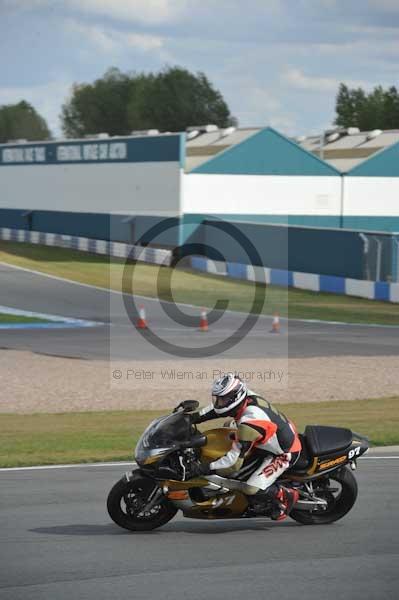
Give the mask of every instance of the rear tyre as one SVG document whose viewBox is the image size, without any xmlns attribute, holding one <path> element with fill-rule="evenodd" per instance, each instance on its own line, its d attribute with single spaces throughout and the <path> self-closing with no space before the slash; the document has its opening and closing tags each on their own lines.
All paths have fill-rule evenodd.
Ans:
<svg viewBox="0 0 399 600">
<path fill-rule="evenodd" d="M 323 524 L 328 524 L 337 521 L 347 514 L 351 509 L 356 501 L 358 488 L 356 480 L 352 473 L 347 466 L 329 475 L 330 487 L 334 488 L 335 484 L 339 485 L 338 493 L 328 490 L 328 486 L 325 490 L 321 489 L 315 489 L 315 495 L 325 499 L 329 503 L 325 510 L 318 509 L 312 512 L 293 509 L 290 513 L 290 517 L 302 524 L 308 525 Z M 313 482 L 316 487 L 317 480 Z"/>
<path fill-rule="evenodd" d="M 127 481 L 125 477 L 118 481 L 113 487 L 108 495 L 107 504 L 107 508 L 109 515 L 114 522 L 121 527 L 131 531 L 148 531 L 160 527 L 165 524 L 175 516 L 177 509 L 165 497 L 161 497 L 157 504 L 148 513 L 144 509 L 149 495 L 154 488 L 155 482 L 137 473 L 131 480 Z"/>
</svg>

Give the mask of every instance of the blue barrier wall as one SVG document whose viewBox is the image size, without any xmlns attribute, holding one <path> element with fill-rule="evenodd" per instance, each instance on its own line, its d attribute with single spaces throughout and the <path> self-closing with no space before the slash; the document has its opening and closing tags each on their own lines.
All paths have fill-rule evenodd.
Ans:
<svg viewBox="0 0 399 600">
<path fill-rule="evenodd" d="M 356 280 L 356 279 L 288 271 L 258 267 L 255 271 L 252 266 L 229 263 L 217 263 L 201 256 L 192 256 L 189 264 L 194 269 L 215 275 L 241 279 L 285 287 L 293 287 L 301 289 L 307 289 L 312 291 L 345 295 L 390 302 L 399 303 L 399 283 L 393 283 Z"/>
<path fill-rule="evenodd" d="M 29 225 L 28 226 L 28 221 L 26 216 L 23 215 L 27 212 L 20 209 L 0 209 L 0 227 L 10 228 L 17 229 L 27 229 Z"/>
<path fill-rule="evenodd" d="M 200 249 L 198 253 L 214 260 L 223 260 L 227 262 L 265 266 L 278 270 L 304 272 L 357 279 L 374 278 L 377 270 L 376 264 L 377 246 L 373 240 L 374 236 L 370 238 L 369 254 L 365 257 L 363 240 L 356 231 L 285 226 L 262 224 L 219 221 L 209 218 L 203 221 L 187 239 L 187 244 L 198 243 Z M 393 271 L 392 239 L 390 235 L 377 234 L 382 243 L 381 280 L 389 279 Z M 258 255 L 254 260 L 247 255 L 251 244 L 255 247 Z"/>
<path fill-rule="evenodd" d="M 101 213 L 96 213 L 49 211 L 33 211 L 0 209 L 0 228 L 27 229 L 34 231 L 91 238 L 101 240 L 108 240 L 129 243 L 139 243 L 144 244 L 153 243 L 158 246 L 173 247 L 177 246 L 179 237 L 178 218 L 167 220 L 162 217 L 155 216 L 113 215 Z M 164 231 L 154 239 L 150 240 L 148 233 L 154 226 L 161 223 L 168 224 Z"/>
<path fill-rule="evenodd" d="M 227 222 L 210 218 L 200 221 L 197 214 L 192 221 L 185 214 L 182 225 L 178 218 L 166 218 L 158 216 L 115 215 L 50 211 L 32 211 L 0 209 L 0 227 L 23 229 L 121 242 L 172 248 L 179 246 L 179 239 L 185 239 L 185 243 L 200 245 L 196 253 L 215 259 L 237 264 L 251 264 L 270 267 L 276 270 L 305 272 L 358 279 L 377 279 L 377 246 L 376 238 L 382 242 L 381 280 L 397 280 L 397 248 L 390 234 L 369 235 L 369 252 L 366 259 L 364 252 L 364 246 L 359 232 L 326 228 L 322 229 L 232 221 Z M 148 233 L 156 225 L 165 225 L 164 230 L 154 238 Z M 248 256 L 251 244 L 257 252 L 252 256 Z"/>
</svg>

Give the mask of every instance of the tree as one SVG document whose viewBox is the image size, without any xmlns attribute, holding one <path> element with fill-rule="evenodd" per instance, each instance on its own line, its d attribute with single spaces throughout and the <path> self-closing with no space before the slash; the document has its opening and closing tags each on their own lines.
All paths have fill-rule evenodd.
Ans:
<svg viewBox="0 0 399 600">
<path fill-rule="evenodd" d="M 119 135 L 128 134 L 133 130 L 150 129 L 154 128 L 163 131 L 180 131 L 191 125 L 201 125 L 213 123 L 221 127 L 236 123 L 220 92 L 215 89 L 203 73 L 195 75 L 184 69 L 172 66 L 156 74 L 151 73 L 147 74 L 140 73 L 124 74 L 117 69 L 113 68 L 106 72 L 104 76 L 91 84 L 74 84 L 70 99 L 63 105 L 61 117 L 63 130 L 67 137 L 80 137 L 86 134 L 105 132 L 111 135 Z"/>
<path fill-rule="evenodd" d="M 349 89 L 345 84 L 341 83 L 339 89 L 336 100 L 336 111 L 337 115 L 335 122 L 338 126 L 347 127 L 357 127 L 361 130 L 386 129 L 393 129 L 399 127 L 399 94 L 397 89 L 393 86 L 386 90 L 379 86 L 375 87 L 374 90 L 367 94 L 362 88 Z"/>
<path fill-rule="evenodd" d="M 92 84 L 74 84 L 71 97 L 63 106 L 61 116 L 63 131 L 67 137 L 80 137 L 86 134 L 93 134 L 105 132 L 111 135 L 125 135 L 129 130 L 127 119 L 127 107 L 129 100 L 131 82 L 129 77 L 123 74 L 117 68 L 110 68 L 102 78 L 98 79 Z"/>
<path fill-rule="evenodd" d="M 395 86 L 391 86 L 385 93 L 384 106 L 385 112 L 384 125 L 384 129 L 397 129 L 399 126 L 399 94 L 397 89 Z"/>
<path fill-rule="evenodd" d="M 23 100 L 17 104 L 13 104 L 0 106 L 0 143 L 5 143 L 10 140 L 23 139 L 31 141 L 50 139 L 51 135 L 45 119 L 27 102 Z"/>
<path fill-rule="evenodd" d="M 134 112 L 130 106 L 129 118 L 132 128 L 154 128 L 164 131 L 180 131 L 191 125 L 203 125 L 211 123 L 221 127 L 229 126 L 235 122 L 230 113 L 229 109 L 220 92 L 215 89 L 203 73 L 191 74 L 188 70 L 176 67 L 163 70 L 155 76 L 151 76 L 141 88 L 139 97 L 133 100 Z"/>
</svg>

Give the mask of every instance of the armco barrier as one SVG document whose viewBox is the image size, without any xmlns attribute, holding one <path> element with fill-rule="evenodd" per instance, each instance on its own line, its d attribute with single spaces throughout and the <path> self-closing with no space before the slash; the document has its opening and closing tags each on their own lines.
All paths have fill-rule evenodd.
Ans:
<svg viewBox="0 0 399 600">
<path fill-rule="evenodd" d="M 191 258 L 191 265 L 193 269 L 213 274 L 252 281 L 258 281 L 276 285 L 287 286 L 314 291 L 327 292 L 399 303 L 399 283 L 378 282 L 324 275 L 320 275 L 266 268 L 257 266 L 215 261 L 200 256 Z M 136 260 L 153 264 L 171 265 L 173 253 L 169 250 L 137 246 L 122 243 L 58 234 L 6 228 L 0 228 L 0 240 L 31 243 L 73 249 L 98 254 L 124 258 L 130 255 Z"/>
<path fill-rule="evenodd" d="M 135 260 L 154 264 L 171 265 L 172 252 L 169 250 L 137 246 L 116 242 L 111 242 L 67 235 L 40 232 L 5 228 L 0 228 L 0 239 L 7 241 L 23 242 L 78 250 L 95 254 L 100 254 L 114 257 L 125 258 L 130 255 Z"/>
<path fill-rule="evenodd" d="M 399 303 L 399 283 L 391 283 L 359 280 L 333 276 L 312 274 L 274 269 L 215 261 L 200 256 L 191 258 L 191 268 L 205 272 L 225 276 L 287 287 L 287 286 L 314 291 L 326 292 Z"/>
</svg>

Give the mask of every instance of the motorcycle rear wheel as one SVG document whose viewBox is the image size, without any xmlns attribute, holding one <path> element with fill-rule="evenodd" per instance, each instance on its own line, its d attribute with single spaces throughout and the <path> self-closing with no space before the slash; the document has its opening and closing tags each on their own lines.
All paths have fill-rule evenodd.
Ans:
<svg viewBox="0 0 399 600">
<path fill-rule="evenodd" d="M 165 524 L 175 516 L 177 509 L 166 498 L 162 497 L 156 506 L 147 513 L 140 510 L 145 503 L 146 499 L 154 487 L 154 482 L 140 475 L 136 475 L 128 482 L 125 477 L 119 480 L 113 487 L 109 493 L 107 500 L 107 508 L 109 515 L 114 522 L 121 527 L 131 531 L 149 531 L 159 527 Z"/>
<path fill-rule="evenodd" d="M 289 516 L 301 524 L 309 525 L 326 524 L 333 523 L 346 515 L 351 509 L 356 501 L 358 488 L 356 480 L 352 473 L 347 466 L 328 475 L 331 482 L 337 482 L 340 486 L 340 490 L 337 496 L 330 492 L 326 491 L 325 497 L 328 502 L 327 510 L 323 511 L 316 511 L 310 512 L 292 509 Z M 323 494 L 316 491 L 317 496 L 323 497 Z M 317 479 L 314 483 L 316 485 Z"/>
</svg>

